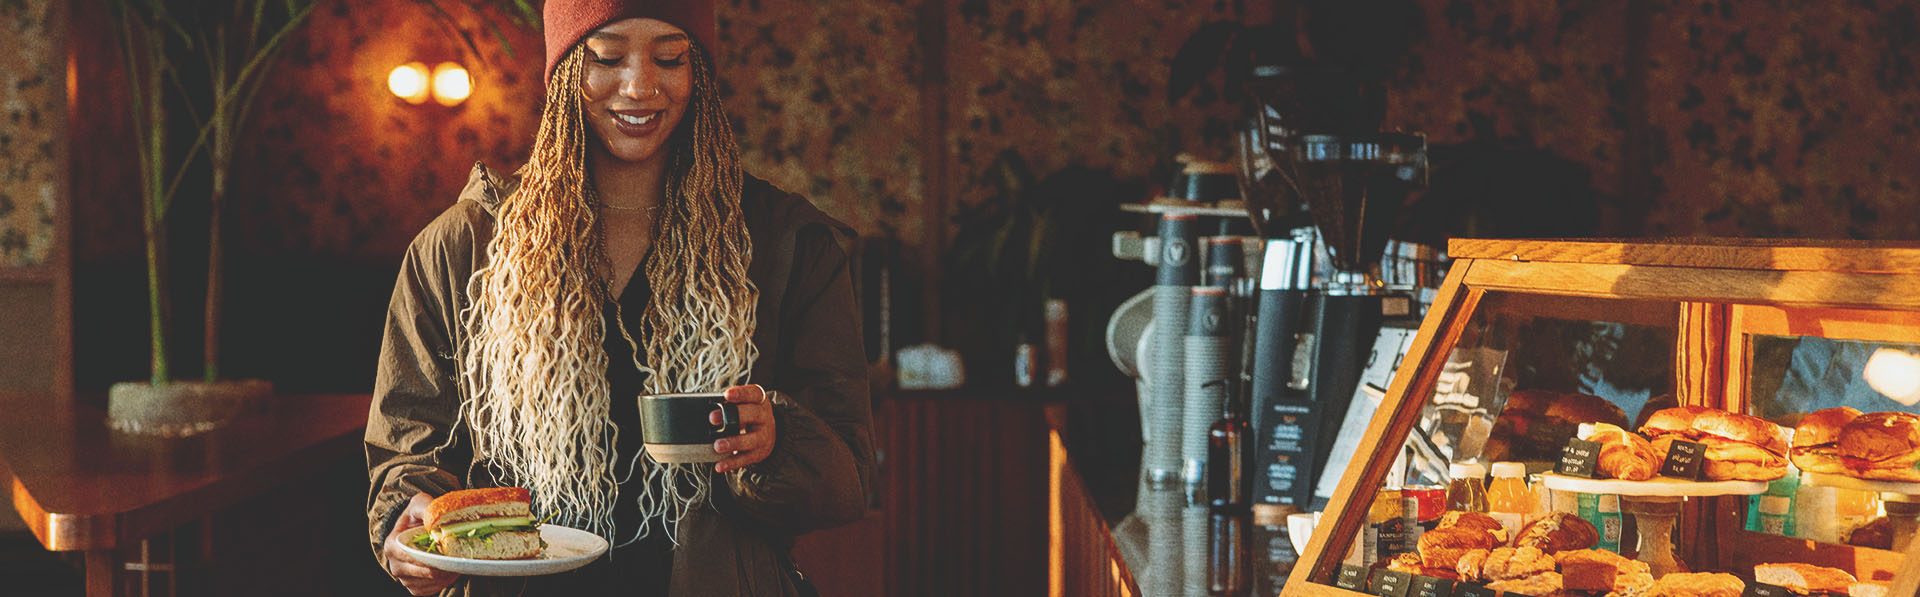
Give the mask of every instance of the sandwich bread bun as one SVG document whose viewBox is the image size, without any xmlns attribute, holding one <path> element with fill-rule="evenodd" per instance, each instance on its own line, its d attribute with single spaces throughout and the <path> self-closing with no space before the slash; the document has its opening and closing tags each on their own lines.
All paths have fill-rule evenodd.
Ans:
<svg viewBox="0 0 1920 597">
<path fill-rule="evenodd" d="M 1829 474 L 1847 474 L 1839 449 L 1839 439 L 1844 426 L 1861 415 L 1861 411 L 1848 407 L 1840 407 L 1819 410 L 1804 416 L 1795 428 L 1792 439 L 1791 458 L 1794 465 L 1804 471 Z"/>
<path fill-rule="evenodd" d="M 1756 582 L 1785 587 L 1799 594 L 1822 593 L 1836 593 L 1847 594 L 1852 586 L 1859 581 L 1852 575 L 1839 569 L 1800 563 L 1775 563 L 1773 564 L 1759 564 L 1754 567 L 1754 574 Z"/>
<path fill-rule="evenodd" d="M 1842 429 L 1838 443 L 1844 466 L 1851 475 L 1865 479 L 1920 482 L 1920 470 L 1915 470 L 1916 463 L 1920 463 L 1920 415 L 1897 412 L 1878 412 L 1865 414 L 1847 423 Z"/>
<path fill-rule="evenodd" d="M 1690 439 L 1698 436 L 1698 432 L 1693 429 L 1693 422 L 1698 415 L 1714 409 L 1698 406 L 1680 406 L 1655 411 L 1638 431 L 1652 439 L 1671 434 Z"/>
<path fill-rule="evenodd" d="M 429 504 L 425 527 L 428 531 L 415 540 L 415 547 L 452 557 L 494 560 L 525 559 L 539 555 L 544 548 L 535 521 L 531 516 L 529 490 L 517 487 L 504 487 L 453 491 L 438 497 Z"/>
<path fill-rule="evenodd" d="M 1768 481 L 1786 476 L 1789 445 L 1786 429 L 1758 417 L 1696 406 L 1682 406 L 1658 411 L 1651 415 L 1640 431 L 1653 439 L 1650 443 L 1659 462 L 1664 462 L 1673 441 L 1690 441 L 1706 446 L 1704 471 L 1707 478 L 1714 480 L 1741 480 Z"/>
</svg>

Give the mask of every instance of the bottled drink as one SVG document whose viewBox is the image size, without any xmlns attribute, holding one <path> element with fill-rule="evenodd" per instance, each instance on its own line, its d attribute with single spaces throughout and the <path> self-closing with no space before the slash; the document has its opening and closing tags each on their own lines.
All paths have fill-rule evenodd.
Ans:
<svg viewBox="0 0 1920 597">
<path fill-rule="evenodd" d="M 1251 486 L 1246 474 L 1251 470 L 1253 453 L 1248 441 L 1250 430 L 1247 418 L 1240 413 L 1244 406 L 1234 399 L 1238 392 L 1229 391 L 1221 416 L 1209 429 L 1206 479 L 1210 526 L 1210 540 L 1206 582 L 1210 596 L 1237 596 L 1249 594 L 1252 587 L 1250 554 L 1252 534 Z"/>
<path fill-rule="evenodd" d="M 1554 492 L 1546 486 L 1541 474 L 1533 474 L 1528 476 L 1528 481 L 1534 503 L 1532 511 L 1525 518 L 1523 523 L 1530 523 L 1534 520 L 1541 518 L 1554 511 Z"/>
<path fill-rule="evenodd" d="M 1447 509 L 1454 510 L 1481 512 L 1487 512 L 1489 506 L 1483 479 L 1486 471 L 1482 465 L 1471 463 L 1452 463 L 1449 468 L 1450 481 L 1447 492 Z"/>
<path fill-rule="evenodd" d="M 1526 516 L 1533 511 L 1535 499 L 1524 481 L 1525 466 L 1518 462 L 1496 462 L 1492 468 L 1494 481 L 1487 491 L 1487 500 L 1488 512 L 1507 529 L 1509 537 L 1519 532 Z"/>
</svg>

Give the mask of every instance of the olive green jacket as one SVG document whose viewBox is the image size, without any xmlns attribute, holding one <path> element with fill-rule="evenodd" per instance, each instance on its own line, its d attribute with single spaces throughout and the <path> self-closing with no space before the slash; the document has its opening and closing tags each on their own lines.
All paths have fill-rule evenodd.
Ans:
<svg viewBox="0 0 1920 597">
<path fill-rule="evenodd" d="M 672 559 L 671 596 L 794 595 L 797 589 L 788 572 L 793 537 L 814 530 L 848 523 L 864 516 L 874 464 L 866 367 L 847 251 L 841 245 L 850 231 L 799 197 L 747 176 L 741 203 L 753 250 L 748 273 L 760 293 L 753 339 L 760 352 L 749 380 L 773 391 L 777 441 L 768 459 L 723 477 L 726 491 L 716 492 L 713 509 L 696 509 L 681 522 Z M 477 163 L 461 198 L 414 239 L 405 256 L 390 303 L 365 442 L 371 486 L 366 504 L 371 545 L 384 570 L 381 544 L 411 496 L 420 492 L 436 495 L 484 481 L 464 436 L 444 447 L 462 396 L 455 383 L 454 347 L 464 332 L 458 315 L 468 304 L 465 288 L 472 272 L 486 263 L 485 247 L 492 233 L 493 210 L 508 193 L 506 183 Z M 457 582 L 445 595 L 542 594 L 541 579 L 467 579 Z"/>
</svg>

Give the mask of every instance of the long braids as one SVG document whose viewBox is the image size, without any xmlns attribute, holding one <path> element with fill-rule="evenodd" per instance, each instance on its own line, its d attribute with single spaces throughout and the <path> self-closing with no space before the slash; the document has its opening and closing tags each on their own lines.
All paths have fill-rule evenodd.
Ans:
<svg viewBox="0 0 1920 597">
<path fill-rule="evenodd" d="M 532 490 L 536 512 L 554 513 L 555 522 L 612 538 L 616 486 L 614 447 L 619 429 L 611 423 L 603 306 L 611 302 L 610 265 L 605 257 L 596 207 L 600 201 L 587 173 L 588 134 L 580 90 L 586 52 L 576 45 L 555 67 L 529 162 L 519 172 L 521 182 L 498 210 L 494 235 L 486 247 L 487 265 L 475 271 L 468 284 L 472 304 L 461 313 L 468 337 L 460 345 L 461 419 L 470 426 L 475 460 L 486 462 L 496 479 L 509 479 Z M 713 391 L 744 382 L 758 353 L 751 341 L 757 292 L 745 273 L 751 249 L 740 210 L 741 174 L 737 149 L 715 89 L 713 67 L 697 46 L 691 51 L 696 89 L 690 101 L 690 124 L 674 134 L 662 207 L 655 218 L 653 247 L 645 267 L 653 299 L 641 319 L 645 349 L 635 346 L 633 365 L 642 372 L 646 392 Z M 705 478 L 664 474 L 665 467 L 651 465 L 640 505 L 647 518 L 676 522 L 697 501 L 681 496 L 673 477 L 695 482 L 698 500 L 705 499 Z M 619 332 L 632 345 L 636 343 L 623 324 Z"/>
</svg>

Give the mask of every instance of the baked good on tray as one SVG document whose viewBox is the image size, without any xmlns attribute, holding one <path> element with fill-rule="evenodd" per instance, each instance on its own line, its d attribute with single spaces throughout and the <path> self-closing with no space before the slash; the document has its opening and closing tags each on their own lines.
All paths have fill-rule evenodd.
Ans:
<svg viewBox="0 0 1920 597">
<path fill-rule="evenodd" d="M 1862 479 L 1913 482 L 1920 482 L 1920 470 L 1914 467 L 1920 460 L 1920 415 L 1898 412 L 1877 412 L 1862 415 L 1845 424 L 1841 430 L 1838 445 L 1843 464 L 1849 474 Z"/>
<path fill-rule="evenodd" d="M 1683 406 L 1656 411 L 1639 431 L 1649 437 L 1658 459 L 1664 462 L 1672 442 L 1681 440 L 1700 443 L 1707 449 L 1703 455 L 1705 478 L 1712 480 L 1734 480 L 1767 481 L 1786 476 L 1789 444 L 1784 428 L 1754 416 L 1697 406 Z"/>
<path fill-rule="evenodd" d="M 1790 457 L 1795 466 L 1804 471 L 1829 474 L 1847 474 L 1839 449 L 1839 441 L 1843 426 L 1862 415 L 1861 411 L 1848 407 L 1840 407 L 1819 410 L 1805 415 L 1796 426 L 1792 439 Z"/>
</svg>

